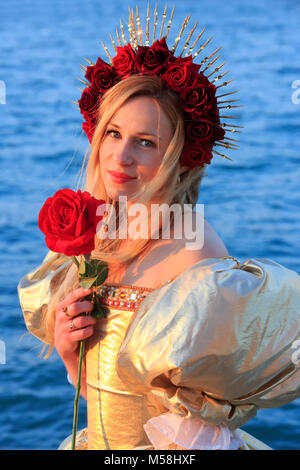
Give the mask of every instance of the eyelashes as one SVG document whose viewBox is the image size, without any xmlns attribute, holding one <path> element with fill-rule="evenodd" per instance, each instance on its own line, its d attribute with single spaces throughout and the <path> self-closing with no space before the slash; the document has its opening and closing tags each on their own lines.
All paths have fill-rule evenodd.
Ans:
<svg viewBox="0 0 300 470">
<path fill-rule="evenodd" d="M 137 138 L 137 140 L 139 143 L 146 142 L 147 145 L 142 145 L 142 147 L 147 148 L 155 147 L 155 143 L 149 139 Z M 120 136 L 120 132 L 114 129 L 107 129 L 105 133 L 106 136 L 109 136 L 113 138 L 119 138 Z M 118 134 L 118 136 L 117 136 L 113 134 Z"/>
</svg>

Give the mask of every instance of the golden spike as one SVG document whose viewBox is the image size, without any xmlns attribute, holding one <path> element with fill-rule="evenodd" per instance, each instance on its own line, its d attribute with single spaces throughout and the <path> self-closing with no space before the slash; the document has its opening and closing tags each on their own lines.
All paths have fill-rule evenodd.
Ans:
<svg viewBox="0 0 300 470">
<path fill-rule="evenodd" d="M 124 46 L 125 45 L 127 44 L 126 38 L 125 37 L 123 25 L 121 20 L 120 18 L 120 23 L 121 33 Z"/>
<path fill-rule="evenodd" d="M 95 64 L 86 58 L 84 56 L 84 58 L 90 65 L 94 66 Z"/>
<path fill-rule="evenodd" d="M 233 161 L 232 159 L 227 156 L 222 154 L 215 150 L 212 150 L 212 152 L 222 157 L 223 158 L 227 159 L 231 161 Z"/>
<path fill-rule="evenodd" d="M 204 28 L 198 36 L 192 46 L 191 46 L 186 54 L 186 56 L 190 55 L 196 44 L 200 38 L 203 34 L 206 28 Z"/>
<path fill-rule="evenodd" d="M 135 21 L 134 12 L 132 8 L 131 12 L 129 8 L 130 13 L 131 23 L 133 32 L 134 42 L 134 47 L 137 48 L 138 44 L 137 32 L 136 31 Z"/>
<path fill-rule="evenodd" d="M 226 128 L 226 132 L 239 133 L 241 133 L 241 131 L 237 131 L 236 129 L 232 129 Z"/>
<path fill-rule="evenodd" d="M 129 18 L 128 29 L 130 37 L 130 43 L 133 48 L 134 46 L 133 34 L 132 25 L 130 19 L 130 7 L 129 10 Z"/>
<path fill-rule="evenodd" d="M 216 143 L 213 145 L 218 146 L 229 149 L 236 150 L 240 147 L 234 146 L 233 148 L 233 146 L 220 143 Z"/>
<path fill-rule="evenodd" d="M 244 105 L 229 105 L 225 106 L 218 106 L 219 109 L 225 108 L 228 109 L 242 107 L 244 107 Z"/>
<path fill-rule="evenodd" d="M 231 91 L 233 92 L 229 92 L 221 95 L 216 96 L 216 98 L 218 98 L 226 96 L 232 94 L 239 92 L 237 91 Z"/>
<path fill-rule="evenodd" d="M 211 38 L 206 41 L 206 43 L 205 43 L 202 45 L 201 45 L 200 49 L 196 52 L 193 58 L 193 59 L 197 57 L 197 56 L 206 46 L 211 40 L 214 37 L 212 36 Z"/>
<path fill-rule="evenodd" d="M 167 5 L 166 3 L 164 13 L 162 15 L 162 21 L 160 33 L 159 40 L 162 38 L 162 35 L 165 21 L 166 17 Z"/>
<path fill-rule="evenodd" d="M 73 101 L 70 101 L 75 104 L 79 107 L 78 100 L 77 102 Z"/>
<path fill-rule="evenodd" d="M 236 100 L 230 100 L 218 101 L 218 104 L 221 104 L 234 102 L 241 101 L 238 99 Z"/>
<path fill-rule="evenodd" d="M 149 5 L 148 3 L 147 12 L 147 23 L 146 38 L 146 46 L 149 46 L 149 26 L 150 16 L 149 9 Z"/>
<path fill-rule="evenodd" d="M 179 56 L 180 58 L 184 52 L 189 44 L 190 38 L 191 38 L 198 23 L 198 21 L 197 21 L 194 26 L 190 32 L 188 37 L 185 43 L 182 51 Z"/>
<path fill-rule="evenodd" d="M 226 126 L 237 128 L 244 128 L 244 126 L 235 125 L 226 123 L 225 123 L 220 124 L 224 127 L 228 127 Z"/>
<path fill-rule="evenodd" d="M 153 37 L 152 44 L 154 43 L 155 39 L 156 28 L 158 20 L 157 7 L 157 2 L 155 6 L 154 16 L 154 20 Z"/>
<path fill-rule="evenodd" d="M 223 145 L 228 147 L 229 145 L 232 148 L 239 148 L 239 145 L 238 145 L 234 143 L 228 142 L 224 139 L 225 140 L 220 140 L 216 141 L 219 143 L 217 144 Z"/>
<path fill-rule="evenodd" d="M 220 70 L 221 67 L 225 64 L 227 63 L 225 62 L 222 63 L 222 64 L 215 69 L 213 70 L 215 71 L 211 72 L 208 76 L 207 74 L 207 78 L 214 74 L 215 73 L 219 70 Z"/>
<path fill-rule="evenodd" d="M 104 44 L 102 40 L 101 42 L 103 47 L 108 57 L 111 64 L 112 64 L 112 59 L 109 53 L 107 48 Z"/>
<path fill-rule="evenodd" d="M 219 55 L 213 59 L 205 68 L 202 72 L 204 73 L 216 60 L 221 56 Z"/>
<path fill-rule="evenodd" d="M 80 63 L 80 66 L 86 70 L 87 68 L 87 67 Z"/>
<path fill-rule="evenodd" d="M 80 78 L 77 79 L 86 85 L 86 86 L 90 86 L 91 85 L 87 82 L 86 82 Z"/>
<path fill-rule="evenodd" d="M 115 47 L 115 42 L 111 34 L 110 35 L 110 36 L 113 46 L 115 52 L 117 52 L 116 45 Z"/>
<path fill-rule="evenodd" d="M 116 33 L 118 42 L 120 47 L 122 46 L 122 45 L 119 34 L 117 27 L 116 29 Z"/>
<path fill-rule="evenodd" d="M 221 49 L 221 47 L 220 47 L 214 51 L 210 56 L 206 57 L 200 62 L 200 66 L 204 65 L 213 55 Z"/>
<path fill-rule="evenodd" d="M 181 30 L 175 41 L 175 42 L 171 50 L 171 52 L 175 53 L 178 43 L 179 42 L 184 31 L 190 19 L 191 15 L 187 15 L 185 18 L 181 28 Z"/>
<path fill-rule="evenodd" d="M 138 28 L 138 35 L 140 43 L 140 45 L 143 45 L 143 39 L 142 37 L 143 33 L 141 28 L 140 17 L 139 13 L 138 6 L 136 6 L 136 17 Z"/>
<path fill-rule="evenodd" d="M 172 21 L 175 8 L 174 6 L 171 13 L 171 16 L 168 22 L 167 31 L 165 37 L 166 41 L 170 30 Z"/>
<path fill-rule="evenodd" d="M 218 86 L 216 86 L 216 90 L 217 89 L 223 86 L 227 86 L 229 83 L 233 81 L 233 79 L 226 81 L 222 84 Z"/>
<path fill-rule="evenodd" d="M 221 115 L 218 117 L 225 119 L 225 118 L 234 119 L 240 119 L 240 117 L 238 116 L 226 116 L 222 115 L 221 117 Z"/>
<path fill-rule="evenodd" d="M 79 90 L 83 92 L 85 90 L 83 89 L 78 87 Z"/>
<path fill-rule="evenodd" d="M 228 71 L 226 72 L 222 73 L 224 74 L 219 75 L 212 80 L 211 83 L 213 83 L 220 79 L 221 78 L 228 73 Z"/>
<path fill-rule="evenodd" d="M 229 137 L 225 137 L 224 141 L 229 140 L 227 141 L 240 142 L 239 140 L 230 138 Z"/>
</svg>

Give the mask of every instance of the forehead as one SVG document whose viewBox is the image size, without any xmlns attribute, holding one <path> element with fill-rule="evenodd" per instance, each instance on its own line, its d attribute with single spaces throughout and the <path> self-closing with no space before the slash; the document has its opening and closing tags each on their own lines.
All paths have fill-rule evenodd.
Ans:
<svg viewBox="0 0 300 470">
<path fill-rule="evenodd" d="M 157 101 L 150 97 L 142 96 L 132 98 L 119 108 L 110 121 L 125 129 L 140 132 L 156 133 L 158 129 L 161 134 L 170 134 L 171 130 L 171 124 L 167 116 Z"/>
</svg>

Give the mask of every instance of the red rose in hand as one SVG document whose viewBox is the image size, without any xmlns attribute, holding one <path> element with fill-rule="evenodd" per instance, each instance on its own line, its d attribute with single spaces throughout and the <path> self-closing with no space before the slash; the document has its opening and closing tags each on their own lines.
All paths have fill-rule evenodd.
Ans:
<svg viewBox="0 0 300 470">
<path fill-rule="evenodd" d="M 106 201 L 94 199 L 87 191 L 82 192 L 79 190 L 75 192 L 69 189 L 57 190 L 53 197 L 49 197 L 44 204 L 39 214 L 38 221 L 38 225 L 40 229 L 46 236 L 45 242 L 48 248 L 52 251 L 70 256 L 87 255 L 93 251 L 97 224 L 102 220 L 102 216 L 96 216 L 97 207 Z"/>
<path fill-rule="evenodd" d="M 191 168 L 202 166 L 202 167 L 206 164 L 211 164 L 212 154 L 211 149 L 208 145 L 204 144 L 205 145 L 197 144 L 198 145 L 192 144 L 187 144 L 184 148 L 180 157 L 180 162 L 182 166 L 187 166 Z"/>
<path fill-rule="evenodd" d="M 136 57 L 136 67 L 139 72 L 143 74 L 158 75 L 163 72 L 165 67 L 169 60 L 172 54 L 168 48 L 164 37 L 160 40 L 157 40 L 151 47 L 145 46 L 139 46 Z"/>
<path fill-rule="evenodd" d="M 195 141 L 200 144 L 206 144 L 212 147 L 217 140 L 221 140 L 225 137 L 225 132 L 220 126 L 216 125 L 210 121 L 205 119 L 189 123 L 186 127 L 186 140 L 189 142 L 193 142 Z"/>
<path fill-rule="evenodd" d="M 113 64 L 119 77 L 125 78 L 131 75 L 135 72 L 135 52 L 129 43 L 127 46 L 121 47 L 117 47 L 117 55 L 113 59 Z"/>
<path fill-rule="evenodd" d="M 184 58 L 179 58 L 174 61 L 170 61 L 167 68 L 166 72 L 161 77 L 162 81 L 166 83 L 166 86 L 172 89 L 177 92 L 181 92 L 189 85 L 193 83 L 197 76 L 200 68 L 200 65 L 192 63 L 192 58 L 193 57 L 189 56 Z"/>
<path fill-rule="evenodd" d="M 194 118 L 198 118 L 202 116 L 207 117 L 211 115 L 213 117 L 218 116 L 217 100 L 215 96 L 216 87 L 212 84 L 208 83 L 200 77 L 200 79 L 196 78 L 192 85 L 185 88 L 181 94 L 180 99 L 183 110 L 188 113 Z"/>
</svg>

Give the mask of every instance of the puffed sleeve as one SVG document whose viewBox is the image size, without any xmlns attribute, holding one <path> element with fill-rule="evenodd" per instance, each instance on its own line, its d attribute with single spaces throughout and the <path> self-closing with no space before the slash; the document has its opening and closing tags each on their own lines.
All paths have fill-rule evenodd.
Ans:
<svg viewBox="0 0 300 470">
<path fill-rule="evenodd" d="M 42 319 L 47 310 L 48 305 L 52 294 L 52 286 L 54 279 L 57 281 L 59 276 L 63 275 L 72 262 L 70 257 L 49 251 L 46 256 L 41 265 L 40 265 L 22 278 L 18 285 L 18 295 L 26 326 L 30 333 L 46 343 L 51 343 L 46 334 L 42 326 Z"/>
<path fill-rule="evenodd" d="M 299 361 L 295 359 L 295 345 L 299 346 L 300 314 L 300 275 L 268 259 L 248 259 L 242 264 L 232 259 L 219 259 L 211 258 L 198 263 L 176 278 L 172 283 L 150 293 L 141 305 L 128 328 L 117 359 L 117 368 L 119 376 L 131 389 L 141 393 L 152 392 L 169 411 L 181 417 L 200 419 L 204 423 L 217 426 L 225 425 L 229 430 L 235 430 L 256 415 L 257 409 L 279 407 L 300 397 L 300 372 Z"/>
</svg>

